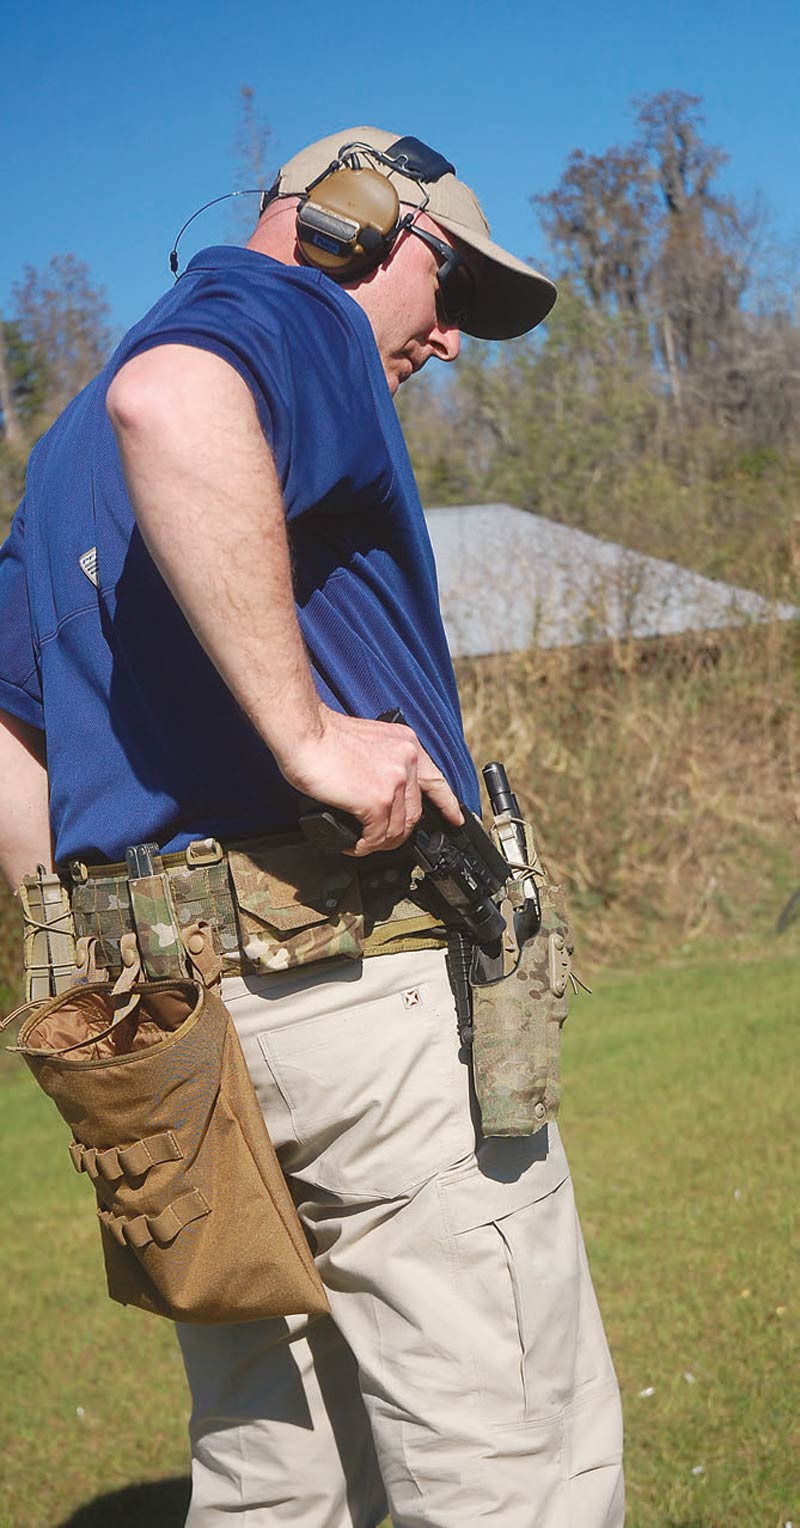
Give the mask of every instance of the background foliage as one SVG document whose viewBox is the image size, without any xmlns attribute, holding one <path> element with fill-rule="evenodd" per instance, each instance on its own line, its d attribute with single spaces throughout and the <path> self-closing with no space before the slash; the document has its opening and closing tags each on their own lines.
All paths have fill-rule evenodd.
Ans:
<svg viewBox="0 0 800 1528">
<path fill-rule="evenodd" d="M 726 156 L 703 140 L 698 98 L 672 91 L 639 103 L 637 139 L 600 157 L 574 152 L 555 190 L 537 199 L 562 292 L 547 330 L 502 346 L 468 343 L 461 363 L 443 378 L 430 376 L 401 396 L 400 409 L 426 505 L 502 500 L 771 595 L 796 593 L 800 563 L 798 531 L 800 348 L 796 290 L 756 208 L 744 209 L 715 192 L 715 178 Z"/>
<path fill-rule="evenodd" d="M 573 152 L 555 189 L 536 199 L 560 284 L 560 299 L 547 329 L 502 347 L 469 342 L 458 366 L 403 393 L 399 406 L 425 504 L 503 501 L 732 583 L 759 590 L 770 599 L 800 603 L 800 333 L 797 292 L 786 258 L 772 248 L 760 208 L 740 206 L 717 189 L 725 154 L 705 141 L 699 100 L 679 91 L 638 101 L 635 139 L 598 157 Z M 796 850 L 800 803 L 796 628 L 774 625 L 747 633 L 578 649 L 461 664 L 459 675 L 468 736 L 476 758 L 505 757 L 543 837 L 545 852 L 570 885 L 582 943 L 596 961 L 635 947 L 641 954 L 685 947 L 707 934 L 741 937 L 755 926 L 771 933 L 800 877 Z M 487 584 L 494 564 L 487 548 Z"/>
<path fill-rule="evenodd" d="M 725 154 L 705 140 L 699 99 L 667 91 L 638 101 L 634 139 L 597 157 L 574 151 L 553 191 L 536 199 L 561 289 L 556 314 L 545 331 L 503 346 L 467 342 L 459 366 L 419 380 L 399 397 L 399 407 L 425 504 L 502 500 L 779 599 L 800 602 L 800 335 L 796 291 L 785 256 L 771 248 L 758 206 L 742 207 L 717 189 Z M 671 950 L 710 936 L 772 929 L 800 879 L 794 846 L 800 810 L 796 629 L 777 622 L 748 632 L 569 650 L 458 664 L 467 733 L 475 758 L 504 757 L 554 868 L 567 881 L 586 959 L 596 963 L 629 951 Z M 0 520 L 9 518 L 21 489 L 28 448 L 69 399 L 96 371 L 110 349 L 109 311 L 86 266 L 70 255 L 56 255 L 44 271 L 25 269 L 0 333 Z M 271 141 L 250 87 L 243 87 L 236 149 L 241 184 L 268 183 Z M 16 920 L 7 897 L 0 902 L 0 964 L 7 1002 L 16 984 Z"/>
<path fill-rule="evenodd" d="M 796 1516 L 797 1396 L 791 1363 L 798 1325 L 787 1282 L 793 1166 L 787 1146 L 795 1106 L 791 1050 L 797 1003 L 797 830 L 800 808 L 796 627 L 776 622 L 750 630 L 541 653 L 458 665 L 466 728 L 475 759 L 504 758 L 553 871 L 569 884 L 583 975 L 598 986 L 597 997 L 575 1004 L 565 1038 L 565 1123 L 593 1266 L 621 1378 L 626 1411 L 631 1528 L 778 1528 Z M 467 344 L 460 365 L 442 378 L 420 378 L 399 403 L 425 504 L 502 500 L 781 599 L 799 602 L 800 328 L 790 261 L 771 248 L 759 208 L 738 206 L 717 189 L 724 154 L 705 141 L 698 100 L 674 91 L 640 101 L 634 140 L 598 156 L 573 153 L 556 188 L 538 200 L 562 294 L 548 330 L 502 347 Z M 64 1128 L 11 1058 L 0 1058 L 0 1084 L 10 1125 L 5 1162 L 6 1287 L 11 1293 L 4 1344 L 12 1377 L 3 1418 L 7 1471 L 2 1521 L 17 1525 L 179 1522 L 185 1500 L 184 1383 L 166 1327 L 145 1333 L 140 1319 L 103 1301 L 95 1231 L 82 1186 L 59 1160 Z M 112 345 L 107 304 L 85 264 L 63 253 L 42 270 L 25 270 L 0 325 L 0 528 L 14 512 L 30 447 L 67 401 L 98 369 Z M 267 181 L 268 133 L 245 86 L 238 148 L 243 185 Z M 0 891 L 0 1009 L 17 998 L 18 924 L 11 894 Z"/>
</svg>

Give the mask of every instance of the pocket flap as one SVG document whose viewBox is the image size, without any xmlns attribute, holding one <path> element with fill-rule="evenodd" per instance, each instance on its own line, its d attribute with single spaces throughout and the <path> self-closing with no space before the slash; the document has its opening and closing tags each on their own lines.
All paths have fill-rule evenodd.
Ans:
<svg viewBox="0 0 800 1528">
<path fill-rule="evenodd" d="M 470 1159 L 442 1176 L 438 1185 L 445 1215 L 452 1234 L 457 1235 L 496 1221 L 552 1193 L 570 1174 L 558 1131 L 555 1126 L 547 1125 L 531 1136 L 511 1138 L 487 1138 L 480 1148 L 477 1160 Z"/>
<path fill-rule="evenodd" d="M 357 871 L 343 863 L 339 857 L 324 856 L 315 845 L 301 843 L 259 851 L 234 850 L 229 852 L 230 871 L 239 907 L 267 929 L 274 929 L 283 934 L 335 919 L 347 891 L 353 885 Z"/>
</svg>

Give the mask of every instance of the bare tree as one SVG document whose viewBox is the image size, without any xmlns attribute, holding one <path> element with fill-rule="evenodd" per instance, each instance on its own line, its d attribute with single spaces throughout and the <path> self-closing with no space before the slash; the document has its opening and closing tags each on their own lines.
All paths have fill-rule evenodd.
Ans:
<svg viewBox="0 0 800 1528">
<path fill-rule="evenodd" d="M 705 140 L 700 98 L 681 91 L 667 91 L 636 99 L 636 137 L 627 148 L 612 147 L 603 156 L 574 151 L 555 190 L 534 198 L 546 233 L 568 277 L 595 309 L 627 320 L 616 331 L 616 342 L 626 355 L 654 361 L 671 394 L 676 413 L 729 418 L 741 393 L 741 357 L 747 338 L 744 297 L 751 279 L 759 216 L 719 191 L 717 178 L 728 159 L 723 150 Z"/>
<path fill-rule="evenodd" d="M 675 218 L 684 218 L 694 210 L 722 210 L 730 205 L 713 192 L 711 183 L 730 157 L 720 149 L 705 142 L 700 131 L 705 119 L 700 112 L 701 98 L 682 91 L 667 91 L 634 99 L 638 123 L 642 131 L 642 144 L 654 164 L 655 174 L 668 214 Z"/>
<path fill-rule="evenodd" d="M 256 107 L 255 90 L 251 85 L 242 84 L 239 95 L 239 119 L 234 143 L 235 189 L 269 188 L 274 175 L 271 165 L 273 131 Z M 228 220 L 230 242 L 243 243 L 249 238 L 258 217 L 258 203 L 255 197 L 243 196 L 228 205 L 231 209 Z"/>
<path fill-rule="evenodd" d="M 103 289 L 92 285 L 88 266 L 71 254 L 54 256 L 42 272 L 28 266 L 13 292 L 16 321 L 21 337 L 42 368 L 46 382 L 44 413 L 52 419 L 102 367 L 111 348 L 112 338 L 108 322 L 110 311 Z"/>
<path fill-rule="evenodd" d="M 730 197 L 721 196 L 714 182 L 729 158 L 722 150 L 704 140 L 700 98 L 681 91 L 668 91 L 636 100 L 638 126 L 664 210 L 659 229 L 659 247 L 650 272 L 650 297 L 658 343 L 667 367 L 675 401 L 682 406 L 684 378 L 696 398 L 711 401 L 708 383 L 718 383 L 725 370 L 724 359 L 740 329 L 742 298 L 750 278 L 750 261 L 754 220 Z"/>
<path fill-rule="evenodd" d="M 657 201 L 653 174 L 640 145 L 634 144 L 628 149 L 611 148 L 602 156 L 587 155 L 578 149 L 571 154 L 559 184 L 552 192 L 532 198 L 552 246 L 565 262 L 565 268 L 596 307 L 611 307 L 621 314 L 638 314 L 641 310 L 652 250 Z"/>
<path fill-rule="evenodd" d="M 6 355 L 5 325 L 0 311 L 0 415 L 2 419 L 3 434 L 10 447 L 15 448 L 21 447 L 23 440 L 22 424 L 17 414 Z"/>
</svg>

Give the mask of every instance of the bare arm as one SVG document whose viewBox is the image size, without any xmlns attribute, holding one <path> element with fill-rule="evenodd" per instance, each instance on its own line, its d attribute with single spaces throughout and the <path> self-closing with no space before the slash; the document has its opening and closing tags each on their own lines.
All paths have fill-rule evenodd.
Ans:
<svg viewBox="0 0 800 1528">
<path fill-rule="evenodd" d="M 358 851 L 364 853 L 402 842 L 420 815 L 422 789 L 457 823 L 461 816 L 453 793 L 410 729 L 342 716 L 323 705 L 315 689 L 296 615 L 280 486 L 249 390 L 235 371 L 215 355 L 191 347 L 163 345 L 126 363 L 110 386 L 107 401 L 136 518 L 154 560 L 204 648 L 290 782 L 301 791 L 354 813 L 365 825 Z"/>
<path fill-rule="evenodd" d="M 52 846 L 48 812 L 48 786 L 42 733 L 8 713 L 0 711 L 0 862 L 0 869 L 13 888 L 41 862 L 49 872 L 52 867 Z"/>
</svg>

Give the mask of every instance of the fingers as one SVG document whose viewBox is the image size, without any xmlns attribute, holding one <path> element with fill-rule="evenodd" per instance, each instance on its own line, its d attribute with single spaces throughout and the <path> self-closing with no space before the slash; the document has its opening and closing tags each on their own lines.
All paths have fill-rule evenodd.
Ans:
<svg viewBox="0 0 800 1528">
<path fill-rule="evenodd" d="M 351 852 L 357 857 L 381 850 L 389 850 L 397 847 L 408 839 L 419 820 L 423 809 L 422 794 L 428 795 L 447 820 L 458 826 L 463 822 L 463 815 L 458 801 L 444 777 L 412 733 L 415 746 L 414 758 L 410 761 L 403 791 L 396 790 L 388 815 L 365 826 L 365 833 Z"/>
<path fill-rule="evenodd" d="M 347 811 L 361 822 L 362 831 L 354 847 L 347 852 L 357 857 L 395 848 L 407 840 L 423 812 L 423 792 L 455 826 L 463 821 L 459 804 L 441 772 L 420 743 L 414 731 L 402 723 L 372 721 L 347 717 L 334 711 L 323 711 L 323 736 L 308 739 L 302 753 L 295 755 L 287 779 L 310 798 Z"/>
<path fill-rule="evenodd" d="M 403 827 L 404 837 L 409 835 L 420 818 L 422 810 L 422 794 L 419 777 L 419 751 L 414 763 L 414 767 L 407 780 L 404 796 L 404 823 Z"/>
<path fill-rule="evenodd" d="M 419 751 L 419 786 L 440 810 L 447 820 L 458 826 L 463 822 L 463 814 L 457 799 L 444 777 L 429 756 L 420 746 Z"/>
<path fill-rule="evenodd" d="M 372 817 L 365 815 L 363 823 L 364 832 L 351 852 L 357 857 L 382 850 L 389 850 L 399 846 L 407 839 L 420 815 L 421 809 L 421 795 L 417 777 L 417 754 L 416 739 L 410 742 L 403 759 L 385 771 L 384 778 L 389 777 L 386 782 L 393 785 L 393 793 L 387 809 L 382 814 Z"/>
</svg>

